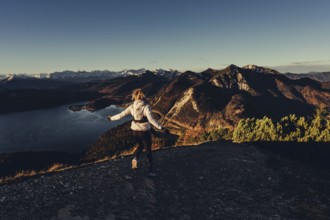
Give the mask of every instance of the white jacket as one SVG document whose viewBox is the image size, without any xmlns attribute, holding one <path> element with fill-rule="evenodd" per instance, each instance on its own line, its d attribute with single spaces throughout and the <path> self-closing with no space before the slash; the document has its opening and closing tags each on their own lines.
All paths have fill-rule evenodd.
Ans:
<svg viewBox="0 0 330 220">
<path fill-rule="evenodd" d="M 132 115 L 135 120 L 141 120 L 144 115 L 148 120 L 148 122 L 136 122 L 133 120 L 131 124 L 131 129 L 137 131 L 145 131 L 150 130 L 151 126 L 150 123 L 156 128 L 160 130 L 162 129 L 162 126 L 156 121 L 152 115 L 151 106 L 144 101 L 142 100 L 136 100 L 136 101 L 123 111 L 120 113 L 111 117 L 111 120 L 118 120 L 128 115 Z"/>
</svg>

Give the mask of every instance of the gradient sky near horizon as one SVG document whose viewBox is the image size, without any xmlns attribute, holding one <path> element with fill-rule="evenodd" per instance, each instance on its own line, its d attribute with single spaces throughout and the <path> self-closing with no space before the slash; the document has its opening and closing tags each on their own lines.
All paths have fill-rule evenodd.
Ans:
<svg viewBox="0 0 330 220">
<path fill-rule="evenodd" d="M 17 73 L 46 73 L 65 70 L 114 70 L 144 68 L 153 70 L 157 68 L 200 71 L 208 68 L 221 69 L 231 64 L 241 66 L 249 64 L 271 67 L 283 72 L 330 71 L 330 1 L 326 0 L 211 0 L 51 0 L 0 0 L 0 74 Z"/>
</svg>

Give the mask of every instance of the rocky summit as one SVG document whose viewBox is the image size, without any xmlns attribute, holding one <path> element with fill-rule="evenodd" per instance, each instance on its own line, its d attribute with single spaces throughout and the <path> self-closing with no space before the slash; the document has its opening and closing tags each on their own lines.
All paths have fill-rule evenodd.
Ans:
<svg viewBox="0 0 330 220">
<path fill-rule="evenodd" d="M 289 78 L 285 75 L 271 69 L 254 65 L 239 67 L 235 65 L 231 65 L 221 70 L 208 69 L 199 73 L 187 71 L 169 79 L 156 75 L 148 70 L 143 75 L 119 78 L 100 82 L 87 83 L 81 86 L 89 91 L 100 93 L 104 96 L 90 102 L 89 106 L 92 110 L 103 108 L 111 104 L 125 103 L 130 102 L 130 95 L 133 89 L 142 88 L 146 93 L 155 112 L 172 131 L 189 130 L 210 130 L 219 127 L 233 128 L 240 119 L 247 117 L 263 117 L 280 118 L 290 114 L 303 115 L 309 115 L 313 114 L 315 106 L 330 108 L 330 91 L 326 84 L 307 78 L 303 78 L 295 80 Z"/>
<path fill-rule="evenodd" d="M 228 134 L 234 129 L 239 121 L 244 118 L 262 118 L 266 116 L 275 121 L 291 114 L 299 116 L 312 116 L 316 107 L 330 108 L 330 87 L 311 79 L 305 78 L 293 80 L 274 70 L 254 65 L 248 65 L 241 68 L 235 65 L 231 65 L 221 70 L 208 69 L 199 73 L 187 71 L 170 79 L 160 77 L 151 72 L 147 72 L 140 76 L 135 76 L 83 85 L 94 92 L 99 92 L 106 95 L 93 101 L 87 106 L 96 109 L 107 106 L 111 103 L 120 103 L 130 104 L 130 95 L 133 89 L 142 88 L 146 93 L 154 112 L 158 117 L 160 122 L 174 134 L 179 136 L 173 145 L 185 145 L 194 143 L 207 132 L 221 130 Z M 87 150 L 87 159 L 99 159 L 109 154 L 109 151 L 130 146 L 130 137 L 126 133 L 130 130 L 117 127 L 106 133 L 94 144 Z"/>
<path fill-rule="evenodd" d="M 330 173 L 326 170 L 318 169 L 311 165 L 302 163 L 274 153 L 249 145 L 224 143 L 207 143 L 199 146 L 170 148 L 156 151 L 154 153 L 157 176 L 152 178 L 146 176 L 144 169 L 146 165 L 143 160 L 139 164 L 139 170 L 133 172 L 130 168 L 131 156 L 124 157 L 75 169 L 23 179 L 4 185 L 0 185 L 0 219 L 50 219 L 55 220 L 74 219 L 78 220 L 99 219 L 215 219 L 330 219 Z"/>
<path fill-rule="evenodd" d="M 235 126 L 239 120 L 245 117 L 260 117 L 267 116 L 273 118 L 279 118 L 290 114 L 307 115 L 312 113 L 315 106 L 330 107 L 330 94 L 329 90 L 323 88 L 319 82 L 309 79 L 292 80 L 273 70 L 252 65 L 241 68 L 234 65 L 231 65 L 222 70 L 215 70 L 209 69 L 200 73 L 187 72 L 182 74 L 156 94 L 156 98 L 153 104 L 155 109 L 161 114 L 171 127 L 180 129 L 184 128 L 191 129 L 196 129 L 201 128 L 206 129 L 215 128 L 214 124 L 224 127 L 228 127 Z"/>
</svg>

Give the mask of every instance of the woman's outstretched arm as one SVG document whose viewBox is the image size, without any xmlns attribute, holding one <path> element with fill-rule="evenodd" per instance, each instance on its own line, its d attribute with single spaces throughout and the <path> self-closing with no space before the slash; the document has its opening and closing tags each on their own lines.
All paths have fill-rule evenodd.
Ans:
<svg viewBox="0 0 330 220">
<path fill-rule="evenodd" d="M 118 120 L 126 116 L 131 114 L 131 110 L 132 106 L 131 104 L 130 106 L 120 113 L 116 115 L 112 116 L 108 116 L 108 118 L 110 121 L 117 120 Z"/>
<path fill-rule="evenodd" d="M 162 130 L 163 127 L 159 124 L 157 120 L 155 120 L 152 114 L 152 113 L 151 109 L 149 105 L 148 104 L 145 108 L 145 115 L 150 123 L 155 127 L 160 130 Z"/>
</svg>

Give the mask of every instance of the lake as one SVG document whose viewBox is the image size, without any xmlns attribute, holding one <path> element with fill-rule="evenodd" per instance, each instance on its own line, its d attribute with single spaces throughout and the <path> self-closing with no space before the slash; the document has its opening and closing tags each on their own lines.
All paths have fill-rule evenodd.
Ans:
<svg viewBox="0 0 330 220">
<path fill-rule="evenodd" d="M 59 151 L 75 153 L 79 153 L 94 143 L 95 143 L 99 136 L 111 128 L 130 120 L 128 118 L 116 121 L 109 122 L 106 117 L 108 115 L 113 115 L 118 113 L 124 109 L 114 106 L 113 105 L 101 110 L 94 112 L 89 112 L 85 110 L 74 112 L 68 109 L 69 105 L 65 105 L 59 107 L 47 109 L 23 112 L 13 113 L 0 115 L 0 153 L 24 151 Z"/>
</svg>

